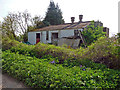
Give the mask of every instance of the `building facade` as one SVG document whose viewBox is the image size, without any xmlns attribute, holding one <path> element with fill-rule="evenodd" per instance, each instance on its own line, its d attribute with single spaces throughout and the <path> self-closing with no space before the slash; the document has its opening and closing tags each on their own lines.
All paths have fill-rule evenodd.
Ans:
<svg viewBox="0 0 120 90">
<path fill-rule="evenodd" d="M 62 41 L 64 41 L 64 43 L 67 44 L 69 43 L 65 43 L 66 42 L 68 42 L 67 38 L 68 40 L 69 37 L 73 37 L 76 36 L 76 30 L 81 31 L 85 29 L 83 28 L 85 28 L 92 23 L 90 22 L 92 21 L 82 21 L 83 15 L 79 15 L 79 22 L 74 22 L 74 19 L 76 18 L 72 17 L 71 18 L 71 23 L 67 23 L 60 25 L 52 25 L 38 29 L 34 30 L 35 31 L 28 32 L 28 42 L 29 42 L 34 45 L 35 44 L 39 43 L 37 42 L 46 43 L 44 44 L 49 43 L 58 43 L 58 45 L 62 45 L 60 44 L 63 43 Z M 101 22 L 97 21 L 95 22 L 95 26 L 103 26 L 103 24 Z M 103 30 L 105 32 L 107 32 L 107 34 L 105 35 L 109 36 L 109 30 L 106 26 Z M 77 44 L 78 42 L 80 39 L 80 37 L 78 41 L 78 38 L 76 38 L 77 40 Z M 72 42 L 75 40 L 71 40 Z M 67 39 L 64 39 L 62 38 L 66 38 Z M 70 39 L 69 40 L 70 42 Z"/>
</svg>

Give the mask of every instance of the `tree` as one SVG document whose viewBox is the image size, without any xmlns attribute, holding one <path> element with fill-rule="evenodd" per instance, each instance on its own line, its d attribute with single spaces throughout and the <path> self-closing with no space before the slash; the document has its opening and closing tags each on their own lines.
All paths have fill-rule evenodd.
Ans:
<svg viewBox="0 0 120 90">
<path fill-rule="evenodd" d="M 28 40 L 28 34 L 27 34 L 29 30 L 30 32 L 29 27 L 31 23 L 31 15 L 26 11 L 22 12 L 19 12 L 15 14 L 12 15 L 15 17 L 15 21 L 17 22 L 19 29 L 19 30 L 23 36 L 24 43 L 25 42 L 29 41 Z"/>
<path fill-rule="evenodd" d="M 27 38 L 29 37 L 27 35 L 28 31 L 32 30 L 30 29 L 31 23 L 31 19 L 32 19 L 30 14 L 26 11 L 22 12 L 14 13 L 10 13 L 5 17 L 3 22 L 2 23 L 2 28 L 3 34 L 9 36 L 11 38 L 12 38 L 16 39 L 16 35 L 23 35 L 23 39 L 25 43 L 26 42 L 29 40 Z"/>
<path fill-rule="evenodd" d="M 36 16 L 32 18 L 32 26 L 30 26 L 35 28 L 33 29 L 36 29 L 44 27 L 49 25 L 49 23 L 44 21 L 43 22 L 41 16 Z"/>
<path fill-rule="evenodd" d="M 55 5 L 53 1 L 50 1 L 50 4 L 47 10 L 46 15 L 44 21 L 48 22 L 52 25 L 64 24 L 62 23 L 64 23 L 64 19 L 63 21 L 62 17 L 63 19 L 61 10 L 58 5 L 59 4 Z"/>
<path fill-rule="evenodd" d="M 92 20 L 91 25 L 87 26 L 87 27 L 83 32 L 82 30 L 82 35 L 83 35 L 87 44 L 88 45 L 89 45 L 95 41 L 100 37 L 105 36 L 106 32 L 103 32 L 103 27 L 101 26 L 95 26 L 95 22 L 93 21 Z"/>
<path fill-rule="evenodd" d="M 14 18 L 13 14 L 9 13 L 8 16 L 5 17 L 4 20 L 1 25 L 2 34 L 3 36 L 7 36 L 12 39 L 16 39 L 16 35 L 15 32 L 16 32 L 18 27 L 17 26 L 17 22 L 16 24 L 15 17 Z"/>
</svg>

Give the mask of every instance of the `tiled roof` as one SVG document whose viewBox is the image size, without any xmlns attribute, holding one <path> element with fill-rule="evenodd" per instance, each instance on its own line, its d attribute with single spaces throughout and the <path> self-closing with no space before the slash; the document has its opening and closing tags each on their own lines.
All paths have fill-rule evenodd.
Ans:
<svg viewBox="0 0 120 90">
<path fill-rule="evenodd" d="M 68 23 L 57 25 L 52 25 L 38 29 L 36 29 L 33 31 L 31 32 L 38 31 L 48 31 L 59 30 L 63 30 L 76 29 L 81 29 L 87 26 L 91 23 L 91 21 L 88 21 L 84 22 L 78 22 L 71 24 L 73 23 Z"/>
</svg>

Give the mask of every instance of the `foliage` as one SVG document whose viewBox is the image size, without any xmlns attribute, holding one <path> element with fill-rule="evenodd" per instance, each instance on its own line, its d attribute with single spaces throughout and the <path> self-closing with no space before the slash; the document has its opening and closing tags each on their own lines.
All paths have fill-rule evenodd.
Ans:
<svg viewBox="0 0 120 90">
<path fill-rule="evenodd" d="M 47 21 L 43 20 L 42 23 L 43 21 L 44 27 L 46 26 L 49 26 L 51 24 Z"/>
<path fill-rule="evenodd" d="M 2 48 L 3 52 L 5 50 L 11 49 L 10 48 L 18 46 L 20 43 L 16 42 L 18 41 L 12 40 L 8 37 L 5 38 L 3 38 L 2 41 Z"/>
<path fill-rule="evenodd" d="M 120 37 L 120 33 L 117 33 L 118 37 L 119 39 Z"/>
<path fill-rule="evenodd" d="M 32 27 L 31 26 L 32 22 L 31 18 L 32 20 L 30 13 L 27 12 L 29 11 L 23 11 L 25 12 L 10 13 L 5 17 L 2 23 L 2 26 L 0 27 L 2 30 L 3 37 L 4 37 L 8 36 L 10 39 L 14 39 L 17 40 L 18 39 L 17 36 L 22 35 L 22 37 L 24 41 L 25 42 L 29 41 L 27 40 L 28 38 L 27 34 L 31 29 L 35 29 Z"/>
<path fill-rule="evenodd" d="M 39 87 L 44 88 L 50 88 L 48 87 L 55 88 L 116 88 L 120 87 L 120 71 L 118 70 L 109 69 L 109 68 L 120 69 L 120 64 L 119 66 L 120 60 L 120 56 L 119 58 L 120 52 L 120 48 L 119 44 L 115 38 L 109 38 L 101 37 L 94 43 L 93 43 L 85 49 L 81 47 L 80 49 L 76 49 L 76 50 L 72 49 L 68 49 L 63 47 L 58 47 L 53 45 L 49 45 L 41 43 L 39 43 L 36 45 L 27 45 L 14 40 L 10 40 L 9 38 L 4 38 L 2 42 L 3 49 L 2 60 L 2 68 L 4 72 L 6 72 L 23 81 L 29 86 L 39 88 Z M 6 50 L 10 49 L 9 50 L 11 51 L 4 51 Z M 11 53 L 14 52 L 16 53 Z"/>
<path fill-rule="evenodd" d="M 3 50 L 5 50 L 9 49 L 14 52 L 19 52 L 21 54 L 26 54 L 26 53 L 32 56 L 34 56 L 38 58 L 40 58 L 46 55 L 50 55 L 54 57 L 58 57 L 59 63 L 62 63 L 67 60 L 71 63 L 73 63 L 77 62 L 77 63 L 81 62 L 85 60 L 91 60 L 97 63 L 101 63 L 107 65 L 107 67 L 116 69 L 120 69 L 120 64 L 119 66 L 120 60 L 120 56 L 119 58 L 120 52 L 120 45 L 119 47 L 117 41 L 113 41 L 115 40 L 111 38 L 110 39 L 108 38 L 102 37 L 100 38 L 96 41 L 97 42 L 90 44 L 92 45 L 85 49 L 84 48 L 76 49 L 77 50 L 73 49 L 69 49 L 62 47 L 55 46 L 53 45 L 49 45 L 41 43 L 39 43 L 36 45 L 29 45 L 29 46 L 18 42 L 13 40 L 5 39 L 3 39 Z M 72 58 L 72 61 L 70 62 L 69 60 L 71 60 Z"/>
<path fill-rule="evenodd" d="M 52 58 L 49 55 L 48 59 L 40 59 L 34 57 L 26 56 L 21 55 L 17 53 L 12 53 L 9 51 L 4 51 L 2 57 L 2 64 L 3 71 L 8 73 L 13 76 L 23 81 L 28 85 L 32 87 L 39 88 L 118 88 L 120 85 L 120 71 L 116 70 L 109 69 L 107 68 L 101 69 L 102 65 L 98 69 L 94 69 L 94 70 L 83 65 L 71 67 L 72 68 L 64 67 L 61 65 L 53 63 L 51 63 Z"/>
<path fill-rule="evenodd" d="M 58 3 L 56 6 L 53 1 L 50 1 L 50 4 L 46 13 L 46 15 L 44 21 L 46 21 L 50 23 L 52 25 L 56 25 L 65 23 L 63 22 L 65 21 L 61 18 L 63 18 L 62 15 L 61 9 L 59 9 Z"/>
<path fill-rule="evenodd" d="M 44 27 L 49 25 L 47 22 L 43 21 L 42 20 L 41 16 L 36 16 L 32 18 L 32 22 L 34 29 L 32 30 Z"/>
<path fill-rule="evenodd" d="M 101 26 L 95 26 L 95 22 L 93 20 L 89 26 L 87 26 L 87 28 L 83 31 L 82 32 L 82 33 L 84 37 L 87 44 L 88 45 L 89 45 L 94 42 L 99 38 L 103 36 L 105 36 L 105 32 L 103 32 L 103 27 Z"/>
<path fill-rule="evenodd" d="M 93 43 L 89 46 L 87 47 L 89 48 L 83 49 L 78 49 L 78 51 L 77 51 L 79 56 L 77 57 L 82 58 L 87 58 L 91 60 L 92 60 L 97 63 L 101 63 L 106 65 L 110 68 L 115 68 L 113 69 L 117 68 L 120 69 L 120 64 L 119 66 L 120 60 L 120 56 L 119 58 L 120 52 L 120 45 L 119 47 L 117 41 L 114 40 L 114 38 L 109 38 L 111 39 L 104 37 L 99 38 L 95 43 Z"/>
<path fill-rule="evenodd" d="M 120 33 L 117 33 L 118 44 L 119 43 L 120 45 Z"/>
<path fill-rule="evenodd" d="M 0 51 L 1 53 L 2 45 L 2 34 L 1 25 L 2 25 L 0 21 Z"/>
<path fill-rule="evenodd" d="M 16 36 L 16 41 L 23 42 L 21 41 L 25 41 L 23 39 L 23 35 L 18 35 L 20 36 Z"/>
<path fill-rule="evenodd" d="M 40 43 L 36 45 L 27 45 L 14 40 L 10 40 L 9 38 L 6 38 L 2 39 L 3 44 L 2 42 L 2 45 L 3 46 L 2 49 L 3 51 L 6 50 L 10 49 L 11 51 L 16 52 L 20 52 L 20 54 L 23 54 L 28 53 L 33 56 L 35 56 L 39 58 L 40 58 L 45 55 L 52 55 L 54 57 L 59 57 L 60 62 L 62 63 L 63 61 L 71 56 L 73 52 L 71 50 L 73 49 L 67 49 L 59 47 L 53 45 L 49 45 L 41 43 Z M 72 52 L 71 53 L 71 54 L 68 53 Z"/>
<path fill-rule="evenodd" d="M 0 29 L 1 27 L 3 37 L 7 37 L 6 36 L 12 39 L 16 39 L 16 31 L 18 27 L 17 24 L 17 22 L 16 22 L 14 17 L 13 14 L 9 13 L 11 14 L 7 14 L 9 15 L 5 17 L 3 22 L 1 24 Z"/>
</svg>

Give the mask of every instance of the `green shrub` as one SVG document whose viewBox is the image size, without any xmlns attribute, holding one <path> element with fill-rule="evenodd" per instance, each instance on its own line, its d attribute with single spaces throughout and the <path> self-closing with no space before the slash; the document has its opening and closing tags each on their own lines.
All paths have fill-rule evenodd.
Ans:
<svg viewBox="0 0 120 90">
<path fill-rule="evenodd" d="M 15 47 L 20 43 L 16 42 L 18 41 L 12 40 L 10 38 L 6 37 L 7 38 L 3 38 L 2 41 L 2 49 L 3 51 L 6 50 L 10 49 L 11 47 Z"/>
<path fill-rule="evenodd" d="M 4 51 L 2 57 L 2 64 L 3 62 L 2 68 L 4 72 L 6 72 L 23 81 L 28 85 L 32 87 L 39 88 L 118 88 L 120 85 L 120 71 L 106 68 L 103 70 L 100 69 L 96 70 L 97 69 L 93 70 L 92 69 L 85 66 L 79 67 L 80 66 L 75 66 L 70 68 L 64 67 L 60 64 L 50 63 L 52 58 L 48 60 L 46 59 L 39 59 L 35 57 L 25 56 L 21 55 L 17 53 L 12 53 L 9 51 Z M 50 55 L 49 58 L 51 57 Z M 44 56 L 43 58 L 45 58 Z"/>
<path fill-rule="evenodd" d="M 77 54 L 79 55 L 78 58 L 80 55 L 80 58 L 85 58 L 95 61 L 93 62 L 101 63 L 106 65 L 110 68 L 120 69 L 120 64 L 119 66 L 120 61 L 119 56 L 120 54 L 118 50 L 120 49 L 120 47 L 116 45 L 118 44 L 115 42 L 112 41 L 114 40 L 102 37 L 97 40 L 99 41 L 97 41 L 87 48 L 80 51 L 80 52 L 78 50 L 78 53 L 80 53 L 82 52 L 82 55 Z"/>
<path fill-rule="evenodd" d="M 31 56 L 35 56 L 35 54 L 33 52 L 34 47 L 36 46 L 32 45 L 27 45 L 22 43 L 18 43 L 20 44 L 15 47 L 14 46 L 9 49 L 10 50 L 13 52 L 18 52 L 20 54 Z"/>
<path fill-rule="evenodd" d="M 105 36 L 106 32 L 103 32 L 103 27 L 101 26 L 95 26 L 95 22 L 93 20 L 89 26 L 86 27 L 88 28 L 84 28 L 86 29 L 82 31 L 82 35 L 84 36 L 87 46 L 94 42 L 99 38 Z"/>
<path fill-rule="evenodd" d="M 54 57 L 58 57 L 59 63 L 64 63 L 65 60 L 68 60 L 68 63 L 70 59 L 75 59 L 75 62 L 79 62 L 78 63 L 84 60 L 91 60 L 97 63 L 101 63 L 105 65 L 107 65 L 107 67 L 116 69 L 120 69 L 120 64 L 119 66 L 120 60 L 120 56 L 119 58 L 120 52 L 120 47 L 117 42 L 117 39 L 115 42 L 114 39 L 110 38 L 111 39 L 103 37 L 100 38 L 96 41 L 96 42 L 89 46 L 88 47 L 88 48 L 73 49 L 69 49 L 62 47 L 52 45 L 42 44 L 44 43 L 39 43 L 36 45 L 28 45 L 21 43 L 18 42 L 13 40 L 9 40 L 7 39 L 3 40 L 3 50 L 5 50 L 9 49 L 14 52 L 19 52 L 19 54 L 24 54 L 25 56 L 25 54 L 30 56 L 34 56 L 38 58 L 40 58 L 46 55 L 50 55 Z M 72 61 L 71 63 L 73 63 Z"/>
<path fill-rule="evenodd" d="M 74 50 L 70 49 L 66 49 L 66 48 L 53 45 L 49 45 L 41 43 L 40 43 L 36 45 L 35 46 L 35 47 L 32 52 L 34 53 L 37 58 L 40 58 L 45 55 L 50 55 L 54 57 L 54 58 L 57 57 L 58 57 L 60 63 L 63 63 L 64 61 L 65 60 L 74 56 L 71 56 L 74 54 Z"/>
</svg>

